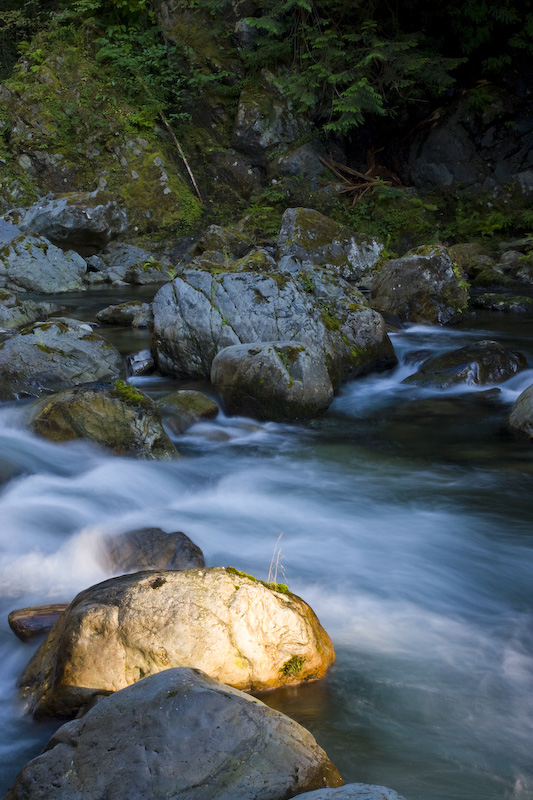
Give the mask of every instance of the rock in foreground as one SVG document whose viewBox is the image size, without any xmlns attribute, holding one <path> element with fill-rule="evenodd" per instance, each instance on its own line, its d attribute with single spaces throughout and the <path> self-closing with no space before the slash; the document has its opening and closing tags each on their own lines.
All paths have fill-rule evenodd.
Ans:
<svg viewBox="0 0 533 800">
<path fill-rule="evenodd" d="M 116 380 L 111 386 L 99 383 L 76 387 L 53 396 L 43 404 L 33 420 L 32 425 L 34 431 L 45 438 L 58 442 L 85 439 L 107 447 L 119 454 L 151 459 L 168 459 L 178 456 L 177 451 L 163 428 L 160 413 L 155 401 L 128 383 Z"/>
<path fill-rule="evenodd" d="M 82 718 L 63 725 L 50 740 L 44 753 L 33 760 L 22 770 L 6 800 L 99 800 L 105 797 L 114 800 L 283 800 L 300 792 L 326 786 L 340 786 L 342 780 L 337 770 L 309 732 L 292 720 L 242 692 L 220 684 L 195 669 L 170 669 L 147 678 L 101 701 Z"/>
<path fill-rule="evenodd" d="M 76 597 L 29 663 L 21 680 L 22 690 L 36 716 L 73 715 L 94 696 L 117 691 L 149 675 L 175 666 L 188 666 L 201 669 L 220 681 L 244 690 L 261 690 L 318 679 L 323 676 L 335 657 L 332 643 L 311 608 L 302 600 L 278 584 L 265 584 L 230 568 L 217 567 L 202 570 L 142 572 L 111 579 L 85 590 Z"/>
</svg>

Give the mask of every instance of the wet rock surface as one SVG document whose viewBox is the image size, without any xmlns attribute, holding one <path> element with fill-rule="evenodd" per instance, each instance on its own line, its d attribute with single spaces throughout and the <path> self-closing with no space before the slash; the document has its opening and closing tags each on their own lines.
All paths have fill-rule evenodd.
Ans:
<svg viewBox="0 0 533 800">
<path fill-rule="evenodd" d="M 168 459 L 178 456 L 177 451 L 163 428 L 157 404 L 143 392 L 122 381 L 109 385 L 98 383 L 76 387 L 57 394 L 42 403 L 32 421 L 33 431 L 52 441 L 61 442 L 84 439 L 109 448 L 118 454 L 151 459 Z"/>
<path fill-rule="evenodd" d="M 215 567 L 182 571 L 156 570 L 113 578 L 81 592 L 73 601 L 32 658 L 21 679 L 22 692 L 36 716 L 72 716 L 95 696 L 117 691 L 147 676 L 176 666 L 189 666 L 202 669 L 214 678 L 241 689 L 260 690 L 317 679 L 323 676 L 335 657 L 332 642 L 308 604 L 279 584 L 265 584 L 232 568 Z"/>
<path fill-rule="evenodd" d="M 495 341 L 486 340 L 425 360 L 416 374 L 405 379 L 404 383 L 433 386 L 445 388 L 462 383 L 469 385 L 480 385 L 501 383 L 527 367 L 527 361 L 523 354 L 509 349 Z"/>
</svg>

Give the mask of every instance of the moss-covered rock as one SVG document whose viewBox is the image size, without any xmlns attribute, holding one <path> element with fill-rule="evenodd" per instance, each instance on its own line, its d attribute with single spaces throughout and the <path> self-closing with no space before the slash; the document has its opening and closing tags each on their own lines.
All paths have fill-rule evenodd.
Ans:
<svg viewBox="0 0 533 800">
<path fill-rule="evenodd" d="M 118 454 L 151 459 L 169 459 L 178 456 L 176 449 L 163 429 L 160 414 L 154 401 L 131 384 L 116 380 L 112 385 L 96 384 L 77 387 L 55 395 L 40 406 L 32 422 L 32 429 L 40 435 L 55 442 L 63 442 L 78 439 L 85 439 L 109 448 Z"/>
<path fill-rule="evenodd" d="M 56 313 L 60 310 L 60 306 L 50 303 L 33 301 L 19 298 L 10 292 L 0 288 L 0 330 L 9 330 L 27 325 L 40 319 L 44 319 L 52 313 Z"/>
<path fill-rule="evenodd" d="M 488 310 L 499 311 L 507 313 L 517 313 L 522 314 L 533 313 L 533 298 L 528 296 L 519 295 L 506 295 L 494 293 L 484 293 L 471 299 L 471 306 L 475 308 L 480 308 Z"/>
<path fill-rule="evenodd" d="M 121 354 L 104 339 L 93 331 L 90 325 L 76 320 L 61 318 L 43 322 L 37 322 L 25 328 L 0 345 L 0 397 L 5 400 L 25 396 L 38 396 L 45 392 L 55 392 L 92 381 L 117 379 L 124 371 Z"/>
<path fill-rule="evenodd" d="M 80 290 L 84 287 L 83 281 L 87 268 L 85 260 L 77 253 L 73 251 L 65 252 L 42 236 L 22 233 L 0 248 L 0 287 L 9 289 L 15 292 L 26 291 L 46 294 Z"/>
<path fill-rule="evenodd" d="M 181 389 L 167 395 L 158 401 L 158 405 L 165 419 L 165 423 L 178 432 L 182 433 L 199 421 L 212 419 L 216 417 L 219 411 L 217 404 L 201 391 Z"/>
<path fill-rule="evenodd" d="M 286 258 L 292 258 L 301 261 L 309 261 L 318 266 L 329 268 L 343 278 L 356 283 L 378 262 L 383 245 L 374 239 L 359 236 L 349 229 L 313 209 L 303 208 L 290 208 L 284 212 L 277 244 L 276 258 L 280 261 Z"/>
<path fill-rule="evenodd" d="M 294 342 L 262 343 L 258 345 L 236 345 L 220 351 L 214 359 L 211 370 L 211 381 L 222 396 L 227 413 L 249 416 L 259 419 L 287 422 L 315 417 L 325 410 L 333 399 L 333 389 L 326 366 L 323 351 Z"/>
<path fill-rule="evenodd" d="M 462 383 L 469 385 L 477 385 L 498 384 L 508 379 L 527 368 L 527 360 L 522 353 L 508 349 L 496 341 L 485 340 L 464 347 L 426 360 L 415 374 L 405 379 L 404 383 L 445 388 Z"/>
<path fill-rule="evenodd" d="M 416 248 L 404 257 L 387 261 L 382 265 L 372 285 L 372 304 L 374 308 L 395 314 L 402 320 L 414 322 L 437 323 L 445 324 L 466 308 L 469 296 L 469 285 L 462 271 L 455 265 L 444 247 L 436 246 Z"/>
</svg>

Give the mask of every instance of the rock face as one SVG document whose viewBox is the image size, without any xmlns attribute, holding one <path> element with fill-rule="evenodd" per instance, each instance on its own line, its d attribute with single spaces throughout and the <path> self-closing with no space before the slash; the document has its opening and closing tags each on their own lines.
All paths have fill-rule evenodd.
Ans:
<svg viewBox="0 0 533 800">
<path fill-rule="evenodd" d="M 516 295 L 505 295 L 494 293 L 484 293 L 473 299 L 471 303 L 472 307 L 508 313 L 530 314 L 533 313 L 533 298 L 528 296 Z"/>
<path fill-rule="evenodd" d="M 511 428 L 524 433 L 533 439 L 533 384 L 522 392 L 514 403 L 510 416 L 509 423 Z"/>
<path fill-rule="evenodd" d="M 216 679 L 241 689 L 260 690 L 321 678 L 335 657 L 331 640 L 308 605 L 281 585 L 267 585 L 230 568 L 217 567 L 202 570 L 142 572 L 111 579 L 88 589 L 77 596 L 31 660 L 21 679 L 22 690 L 36 716 L 73 715 L 94 696 L 114 692 L 149 675 L 176 666 L 189 666 L 202 669 Z"/>
<path fill-rule="evenodd" d="M 25 291 L 47 294 L 80 290 L 84 288 L 83 279 L 87 269 L 86 261 L 77 253 L 73 251 L 64 252 L 44 237 L 27 234 L 22 234 L 0 248 L 0 287 L 16 292 Z"/>
<path fill-rule="evenodd" d="M 159 411 L 154 401 L 134 387 L 120 380 L 109 386 L 101 383 L 76 387 L 55 395 L 44 403 L 33 420 L 32 427 L 35 432 L 48 439 L 58 442 L 85 439 L 110 448 L 118 454 L 151 459 L 168 459 L 178 456 L 177 451 L 163 428 Z"/>
<path fill-rule="evenodd" d="M 284 212 L 277 244 L 277 257 L 280 261 L 287 256 L 302 261 L 309 261 L 316 265 L 329 268 L 341 277 L 349 281 L 358 282 L 375 264 L 379 258 L 383 245 L 377 241 L 356 235 L 349 229 L 312 209 L 302 208 L 290 208 Z"/>
<path fill-rule="evenodd" d="M 469 385 L 480 385 L 500 383 L 527 368 L 527 362 L 525 356 L 518 352 L 510 350 L 495 341 L 485 340 L 426 360 L 415 374 L 408 377 L 402 382 L 434 386 L 441 388 L 446 388 L 459 383 L 465 383 Z"/>
<path fill-rule="evenodd" d="M 337 788 L 333 788 L 321 789 L 298 795 L 296 797 L 303 797 L 307 800 L 406 800 L 392 789 L 383 786 L 358 783 L 353 783 Z"/>
<path fill-rule="evenodd" d="M 150 569 L 182 570 L 205 566 L 204 557 L 199 547 L 192 542 L 190 538 L 180 531 L 168 533 L 159 528 L 144 528 L 105 538 L 104 543 L 104 552 L 102 558 L 105 566 L 121 574 Z"/>
<path fill-rule="evenodd" d="M 153 302 L 154 324 L 153 335 L 157 361 L 161 370 L 178 376 L 200 379 L 209 377 L 214 356 L 223 348 L 247 343 L 298 342 L 322 351 L 334 387 L 347 378 L 370 370 L 394 366 L 396 359 L 381 316 L 367 307 L 360 294 L 340 279 L 326 291 L 313 294 L 287 275 L 274 274 L 225 272 L 214 275 L 198 270 L 186 270 L 183 275 L 160 289 Z"/>
<path fill-rule="evenodd" d="M 169 280 L 169 271 L 172 265 L 166 260 L 160 261 L 153 253 L 138 247 L 120 242 L 112 242 L 101 256 L 103 264 L 101 271 L 106 280 L 112 282 L 123 282 L 137 284 L 163 283 Z"/>
<path fill-rule="evenodd" d="M 24 212 L 19 222 L 21 229 L 46 237 L 55 244 L 81 251 L 85 254 L 95 253 L 104 249 L 111 239 L 115 238 L 127 230 L 127 219 L 125 213 L 108 193 L 99 190 L 88 193 L 70 193 L 36 203 Z"/>
<path fill-rule="evenodd" d="M 235 345 L 220 351 L 214 359 L 211 371 L 211 381 L 222 396 L 227 413 L 249 416 L 259 419 L 282 421 L 300 420 L 314 417 L 327 408 L 333 399 L 333 388 L 326 368 L 323 354 L 297 342 L 264 343 L 259 346 Z"/>
<path fill-rule="evenodd" d="M 106 796 L 115 800 L 259 800 L 282 800 L 304 791 L 326 786 L 340 786 L 342 780 L 337 770 L 309 732 L 288 717 L 240 691 L 222 685 L 196 669 L 167 669 L 102 700 L 83 717 L 63 725 L 54 735 L 43 753 L 23 768 L 5 800 L 44 800 L 49 798 L 52 785 L 54 800 L 98 800 Z"/>
<path fill-rule="evenodd" d="M 26 325 L 43 318 L 58 311 L 60 307 L 51 303 L 42 302 L 20 299 L 15 295 L 8 291 L 0 288 L 0 329 L 8 330 Z"/>
<path fill-rule="evenodd" d="M 391 312 L 404 321 L 445 324 L 466 307 L 468 300 L 468 285 L 461 270 L 454 264 L 444 247 L 435 247 L 431 248 L 419 248 L 404 257 L 385 262 L 372 284 L 372 306 L 382 311 Z"/>
<path fill-rule="evenodd" d="M 102 338 L 93 332 L 90 326 L 77 320 L 62 318 L 33 324 L 0 345 L 0 398 L 7 399 L 57 391 L 83 383 L 117 378 L 122 372 L 122 359 L 119 352 Z"/>
</svg>

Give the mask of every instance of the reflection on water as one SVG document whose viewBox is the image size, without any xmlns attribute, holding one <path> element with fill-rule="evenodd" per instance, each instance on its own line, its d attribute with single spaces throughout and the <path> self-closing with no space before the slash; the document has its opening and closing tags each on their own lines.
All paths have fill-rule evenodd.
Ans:
<svg viewBox="0 0 533 800">
<path fill-rule="evenodd" d="M 150 525 L 185 532 L 203 549 L 208 565 L 231 564 L 266 579 L 275 543 L 280 534 L 286 582 L 312 605 L 335 642 L 338 659 L 328 676 L 317 684 L 267 693 L 262 699 L 304 723 L 324 746 L 346 780 L 389 785 L 411 800 L 525 800 L 533 797 L 531 754 L 533 649 L 531 641 L 532 513 L 531 446 L 509 435 L 504 422 L 511 400 L 533 377 L 522 375 L 498 391 L 433 393 L 399 383 L 415 367 L 404 358 L 412 350 L 460 347 L 479 332 L 417 327 L 393 337 L 402 364 L 392 375 L 371 376 L 345 386 L 326 416 L 301 427 L 224 418 L 196 426 L 176 443 L 185 457 L 173 463 L 138 462 L 110 456 L 85 443 L 56 446 L 33 437 L 20 424 L 25 409 L 7 405 L 0 412 L 0 472 L 6 479 L 0 495 L 0 615 L 0 649 L 3 667 L 0 683 L 0 787 L 5 789 L 23 763 L 39 751 L 54 726 L 41 726 L 24 716 L 16 701 L 15 681 L 35 646 L 19 643 L 7 628 L 6 616 L 10 609 L 34 603 L 67 600 L 80 590 L 108 576 L 97 555 L 102 535 Z M 150 379 L 142 387 L 158 393 L 158 381 Z M 515 332 L 502 331 L 497 335 L 514 342 Z M 523 348 L 531 358 L 531 341 L 525 338 Z"/>
</svg>

